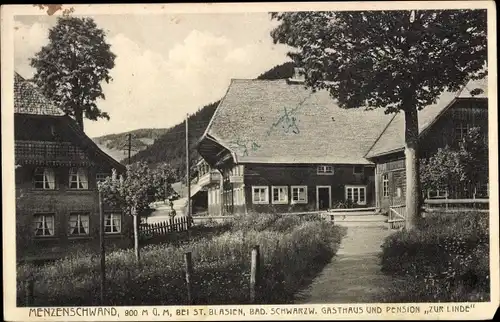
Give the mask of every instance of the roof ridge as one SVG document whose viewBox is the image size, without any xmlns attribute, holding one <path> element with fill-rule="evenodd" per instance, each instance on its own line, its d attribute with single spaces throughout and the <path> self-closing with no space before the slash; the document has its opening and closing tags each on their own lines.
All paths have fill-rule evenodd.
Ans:
<svg viewBox="0 0 500 322">
<path fill-rule="evenodd" d="M 390 125 L 399 113 L 400 112 L 394 113 L 394 116 L 391 118 L 382 131 L 377 137 L 373 143 L 367 151 L 364 156 L 366 158 L 369 153 L 379 140 L 386 131 Z"/>
</svg>

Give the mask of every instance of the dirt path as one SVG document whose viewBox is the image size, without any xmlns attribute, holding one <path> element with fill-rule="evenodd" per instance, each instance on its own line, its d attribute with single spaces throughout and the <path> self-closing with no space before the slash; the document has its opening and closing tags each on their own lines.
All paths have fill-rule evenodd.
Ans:
<svg viewBox="0 0 500 322">
<path fill-rule="evenodd" d="M 298 295 L 296 303 L 301 304 L 308 303 L 312 304 L 319 303 L 360 303 L 377 302 L 376 296 L 380 294 L 384 287 L 390 285 L 391 279 L 381 273 L 380 268 L 378 254 L 382 251 L 380 247 L 385 237 L 392 233 L 387 228 L 373 227 L 349 227 L 347 233 L 342 242 L 341 247 L 338 253 L 313 282 L 308 289 Z"/>
</svg>

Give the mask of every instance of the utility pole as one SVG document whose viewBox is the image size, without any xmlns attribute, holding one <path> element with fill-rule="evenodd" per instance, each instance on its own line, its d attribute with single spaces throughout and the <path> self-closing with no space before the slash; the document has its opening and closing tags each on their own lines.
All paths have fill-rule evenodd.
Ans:
<svg viewBox="0 0 500 322">
<path fill-rule="evenodd" d="M 98 192 L 99 205 L 100 229 L 99 233 L 100 237 L 100 270 L 101 276 L 100 287 L 100 291 L 101 305 L 104 305 L 105 299 L 105 279 L 106 281 L 105 272 L 105 254 L 104 231 L 105 227 L 104 220 L 103 207 L 102 200 L 101 191 Z"/>
<path fill-rule="evenodd" d="M 188 202 L 187 203 L 187 211 L 186 215 L 189 217 L 191 216 L 191 199 L 190 192 L 191 194 L 190 183 L 190 167 L 189 146 L 189 131 L 188 124 L 189 114 L 187 114 L 186 119 L 186 136 L 185 134 L 186 140 L 186 176 L 187 194 L 187 198 Z"/>
<path fill-rule="evenodd" d="M 128 135 L 128 162 L 129 166 L 131 162 L 131 140 L 132 136 L 130 132 Z"/>
</svg>

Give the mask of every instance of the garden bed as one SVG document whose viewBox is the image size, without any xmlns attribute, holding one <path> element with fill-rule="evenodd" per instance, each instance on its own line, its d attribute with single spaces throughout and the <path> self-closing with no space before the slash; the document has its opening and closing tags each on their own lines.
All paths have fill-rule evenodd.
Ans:
<svg viewBox="0 0 500 322">
<path fill-rule="evenodd" d="M 387 293 L 382 295 L 381 301 L 390 302 L 453 302 L 476 301 L 489 301 L 490 296 L 489 261 L 489 241 L 488 214 L 472 212 L 457 214 L 436 214 L 428 215 L 414 230 L 397 232 L 387 238 L 383 246 L 382 261 L 382 271 L 394 277 L 394 287 L 390 288 Z"/>
<path fill-rule="evenodd" d="M 183 257 L 185 252 L 192 251 L 193 267 L 193 299 L 195 304 L 243 304 L 249 302 L 250 253 L 253 246 L 259 245 L 261 254 L 261 282 L 259 286 L 257 301 L 263 303 L 291 303 L 296 292 L 307 285 L 335 254 L 345 230 L 325 221 L 316 219 L 301 219 L 296 217 L 272 215 L 249 215 L 235 218 L 230 231 L 207 238 L 200 238 L 182 245 L 153 245 L 143 248 L 140 265 L 135 264 L 133 250 L 114 251 L 106 256 L 106 276 L 105 305 L 187 305 L 187 294 L 184 278 Z M 18 305 L 24 305 L 24 283 L 30 274 L 34 280 L 34 306 L 89 305 L 100 305 L 100 283 L 99 258 L 94 256 L 76 256 L 37 268 L 29 265 L 18 266 Z"/>
</svg>

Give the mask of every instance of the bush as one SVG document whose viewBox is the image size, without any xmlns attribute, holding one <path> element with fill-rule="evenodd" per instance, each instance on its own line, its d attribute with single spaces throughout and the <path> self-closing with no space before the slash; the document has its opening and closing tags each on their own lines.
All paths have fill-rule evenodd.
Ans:
<svg viewBox="0 0 500 322">
<path fill-rule="evenodd" d="M 400 231 L 388 237 L 383 245 L 382 262 L 382 271 L 397 279 L 396 286 L 389 292 L 387 300 L 396 302 L 407 301 L 489 301 L 489 239 L 488 216 L 483 214 L 470 212 L 472 213 L 449 215 L 441 214 L 428 217 L 416 228 L 410 231 Z"/>
<path fill-rule="evenodd" d="M 253 245 L 259 245 L 262 259 L 262 275 L 258 293 L 260 303 L 290 303 L 297 291 L 311 281 L 336 252 L 344 231 L 327 221 L 308 221 L 290 216 L 265 215 L 260 218 L 256 215 L 250 215 L 249 218 L 239 218 L 232 223 L 232 230 L 210 238 L 203 238 L 181 246 L 165 245 L 153 245 L 142 248 L 142 258 L 139 266 L 135 263 L 133 250 L 123 250 L 112 252 L 106 256 L 106 305 L 179 305 L 186 304 L 186 289 L 183 273 L 183 257 L 185 252 L 191 251 L 193 260 L 193 292 L 196 304 L 248 304 L 249 295 L 250 253 Z M 31 275 L 35 280 L 35 305 L 99 305 L 99 287 L 100 283 L 99 258 L 90 256 L 68 258 L 37 268 L 26 265 L 18 267 L 18 305 L 23 306 L 23 282 Z"/>
</svg>

